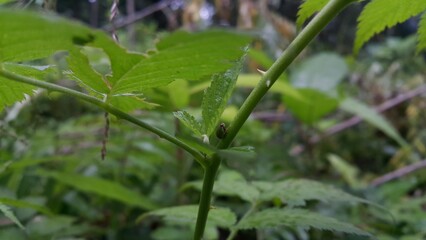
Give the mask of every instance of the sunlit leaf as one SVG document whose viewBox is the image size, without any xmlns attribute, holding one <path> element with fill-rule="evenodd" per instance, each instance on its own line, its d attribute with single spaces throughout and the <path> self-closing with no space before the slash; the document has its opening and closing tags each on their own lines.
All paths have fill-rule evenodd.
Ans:
<svg viewBox="0 0 426 240">
<path fill-rule="evenodd" d="M 199 80 L 203 78 L 209 77 L 216 73 L 223 72 L 233 67 L 235 63 L 244 53 L 245 44 L 246 46 L 250 38 L 221 31 L 209 31 L 196 34 L 192 34 L 183 32 L 177 32 L 162 40 L 158 45 L 159 51 L 151 55 L 145 60 L 136 65 L 119 79 L 112 90 L 112 94 L 116 94 L 125 93 L 133 91 L 142 91 L 147 88 L 164 86 L 175 80 L 181 79 L 192 80 Z"/>
<path fill-rule="evenodd" d="M 422 50 L 426 49 L 426 13 L 424 13 L 421 18 L 419 25 L 418 32 L 418 40 L 417 51 L 419 52 Z"/>
<path fill-rule="evenodd" d="M 340 232 L 364 236 L 371 236 L 370 234 L 352 225 L 330 217 L 320 215 L 316 213 L 300 209 L 267 209 L 253 214 L 241 220 L 236 227 L 238 229 L 248 229 L 253 228 L 258 229 L 282 227 L 282 226 L 307 229 L 311 228 L 336 232 Z"/>
</svg>

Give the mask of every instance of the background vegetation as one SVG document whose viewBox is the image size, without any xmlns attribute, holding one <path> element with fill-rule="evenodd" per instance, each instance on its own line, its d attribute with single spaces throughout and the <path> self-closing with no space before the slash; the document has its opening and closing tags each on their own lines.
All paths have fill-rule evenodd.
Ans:
<svg viewBox="0 0 426 240">
<path fill-rule="evenodd" d="M 420 51 L 415 33 L 420 19 L 414 17 L 378 35 L 363 48 L 355 44 L 358 54 L 353 54 L 357 17 L 366 3 L 360 3 L 345 10 L 296 61 L 274 86 L 253 113 L 233 144 L 239 150 L 225 153 L 227 159 L 218 177 L 213 206 L 231 208 L 239 219 L 250 210 L 262 207 L 272 210 L 284 205 L 293 210 L 284 217 L 292 220 L 283 227 L 265 228 L 268 219 L 258 213 L 257 219 L 241 223 L 241 231 L 233 233 L 228 212 L 224 211 L 211 219 L 206 231 L 205 239 L 226 239 L 231 232 L 238 239 L 368 239 L 359 228 L 381 239 L 426 239 L 426 198 L 425 191 L 426 143 L 425 58 Z M 193 227 L 190 216 L 174 214 L 173 209 L 149 210 L 198 203 L 202 171 L 186 153 L 170 144 L 117 118 L 111 117 L 106 158 L 101 160 L 105 126 L 104 112 L 63 94 L 38 91 L 33 95 L 1 112 L 0 132 L 0 207 L 5 215 L 0 215 L 0 239 L 191 239 Z M 195 32 L 214 27 L 224 27 L 250 36 L 253 41 L 234 92 L 220 120 L 228 124 L 259 78 L 259 71 L 266 70 L 297 34 L 296 14 L 300 1 L 198 1 L 120 1 L 120 13 L 112 26 L 109 20 L 111 1 L 0 1 L 9 7 L 29 8 L 39 11 L 54 11 L 110 32 L 115 26 L 121 44 L 132 50 L 150 53 L 159 39 L 170 36 L 170 31 L 182 28 Z M 207 81 L 176 81 L 169 85 L 146 92 L 146 97 L 159 105 L 149 110 L 135 110 L 135 115 L 146 122 L 170 132 L 184 135 L 190 131 L 170 113 L 183 109 L 196 116 L 200 115 L 204 89 L 211 83 Z M 357 229 L 344 226 L 344 232 L 322 231 L 315 214 L 333 217 L 329 225 L 351 222 Z M 109 71 L 105 54 L 91 49 L 86 52 L 92 66 L 100 72 Z M 38 65 L 51 64 L 66 72 L 69 67 L 63 56 L 57 54 Z M 81 89 L 77 83 L 66 80 L 69 76 L 60 71 L 48 77 L 71 88 Z M 14 215 L 25 227 L 25 231 L 15 224 Z M 310 216 L 311 223 L 305 219 L 291 218 L 300 215 Z M 336 187 L 319 186 L 317 181 Z M 304 97 L 306 101 L 298 101 L 295 95 Z M 342 189 L 352 195 L 346 195 L 338 189 Z M 293 90 L 284 90 L 289 84 Z"/>
</svg>

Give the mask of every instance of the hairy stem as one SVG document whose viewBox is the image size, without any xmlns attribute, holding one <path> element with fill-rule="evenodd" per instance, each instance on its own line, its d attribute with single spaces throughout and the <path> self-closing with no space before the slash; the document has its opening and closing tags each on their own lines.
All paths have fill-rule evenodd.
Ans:
<svg viewBox="0 0 426 240">
<path fill-rule="evenodd" d="M 52 91 L 63 93 L 80 99 L 97 106 L 114 115 L 119 119 L 123 119 L 149 131 L 187 151 L 190 154 L 205 168 L 207 165 L 207 161 L 203 155 L 199 152 L 180 140 L 168 133 L 160 129 L 150 125 L 110 105 L 95 97 L 71 89 L 47 82 L 42 81 L 26 77 L 4 70 L 0 67 L 0 76 L 2 76 L 9 80 L 24 83 Z"/>
<path fill-rule="evenodd" d="M 300 53 L 321 31 L 335 16 L 351 3 L 356 0 L 331 0 L 314 18 L 301 32 L 288 47 L 283 53 L 280 58 L 275 61 L 274 63 L 262 77 L 257 86 L 253 90 L 248 97 L 239 110 L 235 118 L 229 127 L 227 135 L 219 144 L 219 148 L 227 148 L 236 136 L 242 126 L 248 118 L 258 103 L 271 87 L 278 78 L 288 67 Z"/>
</svg>

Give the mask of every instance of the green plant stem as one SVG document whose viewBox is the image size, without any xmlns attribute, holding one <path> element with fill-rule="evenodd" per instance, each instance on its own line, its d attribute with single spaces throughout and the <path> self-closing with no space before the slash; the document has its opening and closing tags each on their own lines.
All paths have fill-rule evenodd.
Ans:
<svg viewBox="0 0 426 240">
<path fill-rule="evenodd" d="M 305 48 L 338 13 L 355 0 L 331 0 L 312 20 L 300 33 L 293 41 L 283 53 L 274 63 L 262 77 L 257 86 L 253 90 L 243 104 L 228 129 L 227 135 L 220 143 L 218 147 L 222 149 L 229 147 L 235 137 L 258 103 L 279 77 Z"/>
<path fill-rule="evenodd" d="M 221 158 L 215 154 L 210 160 L 210 164 L 205 169 L 201 194 L 196 224 L 194 235 L 194 240 L 201 240 L 203 236 L 207 220 L 208 214 L 210 210 L 211 206 L 211 199 L 214 183 L 219 167 L 221 163 Z"/>
<path fill-rule="evenodd" d="M 1 68 L 0 64 L 0 75 L 12 81 L 15 81 L 31 85 L 45 89 L 49 91 L 54 91 L 66 94 L 80 99 L 97 106 L 114 115 L 119 119 L 123 119 L 149 131 L 185 150 L 195 158 L 205 169 L 207 165 L 207 161 L 203 155 L 199 152 L 180 140 L 168 133 L 158 128 L 152 126 L 110 105 L 95 97 L 71 89 L 47 82 L 42 81 L 26 77 L 9 72 Z"/>
<path fill-rule="evenodd" d="M 218 148 L 223 149 L 228 148 L 255 107 L 279 77 L 305 48 L 338 13 L 355 0 L 331 0 L 300 33 L 283 53 L 281 56 L 262 77 L 258 84 L 253 90 L 241 107 L 227 131 L 226 137 L 219 143 Z M 210 162 L 211 165 L 208 165 L 205 170 L 199 208 L 198 213 L 196 227 L 194 235 L 194 240 L 201 240 L 205 229 L 208 213 L 210 209 L 211 197 L 215 179 L 221 160 L 217 155 L 214 155 Z"/>
<path fill-rule="evenodd" d="M 251 214 L 255 212 L 259 204 L 260 203 L 254 202 L 249 209 L 243 216 L 239 221 L 240 222 L 244 219 L 251 215 Z M 234 239 L 234 238 L 238 232 L 238 229 L 236 228 L 232 228 L 230 234 L 227 239 L 227 240 L 231 240 Z"/>
</svg>

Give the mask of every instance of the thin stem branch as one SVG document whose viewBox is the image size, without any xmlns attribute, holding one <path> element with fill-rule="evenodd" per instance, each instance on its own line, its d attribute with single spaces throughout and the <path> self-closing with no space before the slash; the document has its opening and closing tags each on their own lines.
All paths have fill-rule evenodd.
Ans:
<svg viewBox="0 0 426 240">
<path fill-rule="evenodd" d="M 244 219 L 248 217 L 253 213 L 255 212 L 259 204 L 258 202 L 253 202 L 249 209 L 243 216 L 239 221 L 239 223 Z M 238 228 L 232 228 L 232 229 L 229 236 L 228 235 L 227 240 L 233 240 L 238 232 Z M 238 222 L 237 225 L 238 227 Z"/>
<path fill-rule="evenodd" d="M 207 161 L 203 155 L 199 152 L 180 140 L 165 131 L 150 125 L 110 105 L 95 97 L 71 89 L 47 82 L 42 81 L 18 75 L 7 71 L 0 67 L 0 76 L 2 76 L 9 80 L 23 83 L 31 85 L 52 91 L 60 92 L 77 98 L 97 106 L 114 115 L 120 119 L 123 119 L 149 131 L 155 134 L 161 138 L 165 139 L 179 147 L 183 148 L 185 150 L 195 158 L 204 168 L 208 165 Z"/>
<path fill-rule="evenodd" d="M 333 18 L 347 6 L 355 0 L 331 0 L 314 18 L 301 32 L 288 47 L 281 56 L 262 77 L 258 84 L 253 90 L 241 107 L 232 123 L 228 129 L 227 136 L 223 139 L 219 145 L 219 148 L 226 148 L 230 145 L 242 126 L 245 122 L 258 103 L 271 87 L 278 78 L 296 58 L 300 53 L 321 31 Z"/>
</svg>

